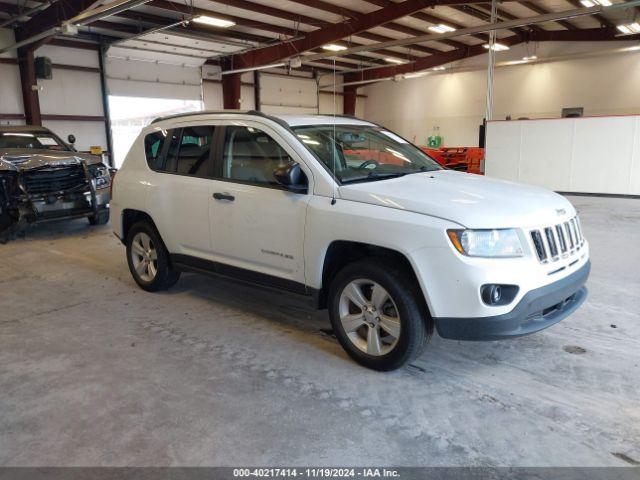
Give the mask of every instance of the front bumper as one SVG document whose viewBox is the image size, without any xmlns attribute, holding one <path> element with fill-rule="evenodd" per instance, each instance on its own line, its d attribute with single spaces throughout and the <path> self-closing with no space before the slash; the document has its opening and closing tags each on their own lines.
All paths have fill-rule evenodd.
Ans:
<svg viewBox="0 0 640 480">
<path fill-rule="evenodd" d="M 438 333 L 442 338 L 461 340 L 496 340 L 521 336 L 533 333 L 549 327 L 561 321 L 575 311 L 586 299 L 587 291 L 585 284 L 590 272 L 590 263 L 588 260 L 581 268 L 565 278 L 540 288 L 529 291 L 510 312 L 501 315 L 475 318 L 450 318 L 444 317 L 434 318 Z"/>
<path fill-rule="evenodd" d="M 95 207 L 92 205 L 91 192 L 77 192 L 73 194 L 58 195 L 51 198 L 41 197 L 31 198 L 32 212 L 36 217 L 32 219 L 36 223 L 45 222 L 51 220 L 79 218 L 91 215 L 108 208 L 110 199 L 109 188 L 96 189 L 95 200 Z"/>
</svg>

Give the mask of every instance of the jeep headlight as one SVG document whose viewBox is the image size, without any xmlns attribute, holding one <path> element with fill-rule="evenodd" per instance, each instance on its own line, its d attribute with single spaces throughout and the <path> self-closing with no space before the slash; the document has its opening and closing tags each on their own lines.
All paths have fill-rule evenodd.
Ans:
<svg viewBox="0 0 640 480">
<path fill-rule="evenodd" d="M 109 187 L 111 179 L 109 169 L 102 162 L 97 164 L 92 164 L 88 166 L 89 172 L 91 176 L 94 183 L 95 188 L 105 188 Z"/>
<path fill-rule="evenodd" d="M 473 257 L 498 257 L 503 258 L 523 256 L 523 249 L 518 235 L 515 229 L 507 229 L 473 230 L 468 229 L 464 230 L 447 230 L 447 234 L 454 246 L 461 254 Z"/>
</svg>

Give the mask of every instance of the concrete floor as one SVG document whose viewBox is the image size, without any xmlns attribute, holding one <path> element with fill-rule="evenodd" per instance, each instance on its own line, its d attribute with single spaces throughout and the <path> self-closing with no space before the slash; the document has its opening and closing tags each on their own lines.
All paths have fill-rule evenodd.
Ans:
<svg viewBox="0 0 640 480">
<path fill-rule="evenodd" d="M 175 288 L 162 294 L 149 294 L 137 288 L 128 273 L 123 248 L 107 227 L 91 228 L 83 221 L 44 226 L 0 248 L 0 465 L 337 465 L 628 466 L 640 460 L 640 200 L 571 197 L 581 213 L 584 229 L 591 243 L 593 267 L 588 302 L 572 317 L 542 333 L 507 342 L 465 343 L 434 338 L 424 355 L 407 369 L 386 374 L 367 371 L 349 360 L 335 340 L 324 332 L 328 325 L 326 312 L 312 312 L 288 297 L 195 275 L 185 275 Z M 572 345 L 586 350 L 583 354 L 570 353 Z"/>
</svg>

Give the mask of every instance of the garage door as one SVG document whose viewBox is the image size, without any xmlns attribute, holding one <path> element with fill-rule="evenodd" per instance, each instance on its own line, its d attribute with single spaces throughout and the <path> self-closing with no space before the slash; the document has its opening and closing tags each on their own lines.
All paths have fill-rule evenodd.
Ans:
<svg viewBox="0 0 640 480">
<path fill-rule="evenodd" d="M 283 113 L 292 114 L 314 114 L 318 113 L 318 106 L 317 85 L 315 80 L 311 78 L 297 78 L 281 75 L 277 75 L 262 73 L 260 79 L 260 89 L 261 110 L 268 114 L 279 114 Z"/>
</svg>

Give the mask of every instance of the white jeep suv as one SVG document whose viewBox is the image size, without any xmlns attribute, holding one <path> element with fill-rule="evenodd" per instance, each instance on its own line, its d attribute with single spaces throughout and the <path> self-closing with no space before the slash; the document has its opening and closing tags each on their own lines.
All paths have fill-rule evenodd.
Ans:
<svg viewBox="0 0 640 480">
<path fill-rule="evenodd" d="M 215 274 L 310 297 L 318 308 L 328 308 L 334 333 L 348 354 L 362 365 L 382 371 L 397 368 L 419 355 L 435 328 L 443 338 L 466 340 L 493 340 L 533 333 L 556 323 L 577 309 L 586 297 L 585 283 L 590 271 L 588 248 L 575 209 L 565 198 L 547 190 L 444 169 L 414 145 L 379 125 L 349 117 L 317 116 L 268 116 L 258 112 L 195 112 L 157 120 L 143 130 L 114 180 L 111 208 L 115 234 L 124 242 L 130 271 L 141 288 L 152 292 L 173 286 L 183 271 Z"/>
</svg>

